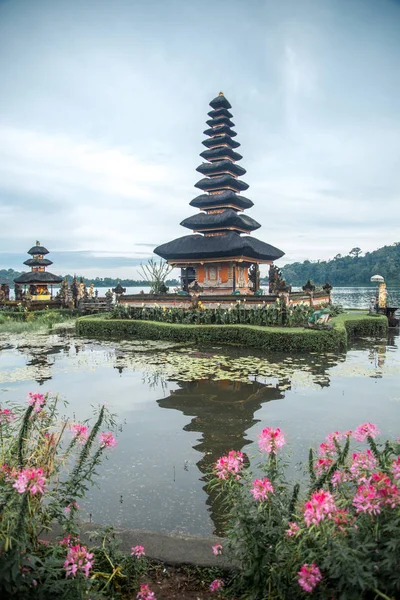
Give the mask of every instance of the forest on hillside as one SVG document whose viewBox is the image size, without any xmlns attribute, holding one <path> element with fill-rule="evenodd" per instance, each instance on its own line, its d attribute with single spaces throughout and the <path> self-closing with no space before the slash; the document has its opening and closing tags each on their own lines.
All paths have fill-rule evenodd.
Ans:
<svg viewBox="0 0 400 600">
<path fill-rule="evenodd" d="M 328 281 L 333 285 L 368 285 L 372 276 L 378 274 L 383 276 L 388 284 L 400 284 L 400 241 L 393 244 L 383 247 L 371 252 L 367 252 L 362 257 L 362 250 L 357 247 L 353 248 L 346 257 L 339 254 L 330 260 L 324 261 L 320 260 L 299 262 L 285 265 L 282 269 L 283 276 L 289 284 L 296 286 L 303 286 L 308 279 L 319 285 Z"/>
</svg>

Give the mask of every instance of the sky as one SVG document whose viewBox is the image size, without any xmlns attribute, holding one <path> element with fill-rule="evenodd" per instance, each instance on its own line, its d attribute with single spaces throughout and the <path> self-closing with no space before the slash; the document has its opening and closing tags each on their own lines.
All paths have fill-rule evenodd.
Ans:
<svg viewBox="0 0 400 600">
<path fill-rule="evenodd" d="M 285 251 L 279 266 L 295 261 L 326 259 L 358 247 L 367 252 L 399 240 L 400 158 L 400 0 L 98 0 L 0 0 L 0 268 L 22 270 L 27 250 L 38 240 L 51 251 L 52 272 L 95 276 L 137 277 L 139 262 L 146 262 L 156 246 L 191 232 L 179 226 L 180 221 L 197 211 L 188 203 L 201 192 L 192 186 L 202 177 L 195 169 L 200 163 L 209 102 L 222 90 L 231 105 L 249 190 L 244 194 L 255 203 L 249 214 L 263 225 L 254 236 Z"/>
</svg>

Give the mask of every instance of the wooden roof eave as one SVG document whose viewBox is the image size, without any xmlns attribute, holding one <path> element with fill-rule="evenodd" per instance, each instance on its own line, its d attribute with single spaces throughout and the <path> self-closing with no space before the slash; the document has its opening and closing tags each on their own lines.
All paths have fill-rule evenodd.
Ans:
<svg viewBox="0 0 400 600">
<path fill-rule="evenodd" d="M 184 260 L 186 259 L 172 260 L 174 259 L 168 260 L 166 262 L 172 266 L 180 267 L 191 266 L 198 264 L 201 265 L 208 263 L 220 263 L 224 262 L 233 263 L 239 263 L 244 262 L 252 264 L 272 264 L 274 260 L 269 260 L 257 259 L 244 256 L 237 256 L 239 257 L 216 258 Z"/>
<path fill-rule="evenodd" d="M 194 234 L 195 233 L 205 233 L 209 231 L 225 231 L 229 230 L 247 234 L 250 235 L 252 230 L 244 229 L 234 226 L 221 226 L 219 227 L 207 227 L 199 229 L 200 228 L 193 229 Z"/>
</svg>

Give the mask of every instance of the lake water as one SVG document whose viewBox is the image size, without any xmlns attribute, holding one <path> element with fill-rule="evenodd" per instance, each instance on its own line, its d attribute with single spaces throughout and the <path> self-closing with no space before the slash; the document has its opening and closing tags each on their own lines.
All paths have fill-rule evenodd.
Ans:
<svg viewBox="0 0 400 600">
<path fill-rule="evenodd" d="M 341 304 L 347 308 L 368 308 L 371 296 L 375 296 L 375 286 L 371 285 L 370 286 L 360 287 L 341 287 L 333 288 L 332 296 L 332 300 L 334 303 Z M 388 304 L 390 303 L 400 307 L 400 286 L 389 286 L 388 289 L 389 293 L 388 300 Z M 126 294 L 137 294 L 142 291 L 146 293 L 150 293 L 150 287 L 126 287 Z M 97 288 L 100 296 L 103 296 L 107 290 L 106 288 Z M 302 289 L 294 287 L 292 291 L 299 291 Z M 263 288 L 267 294 L 269 288 Z"/>
<path fill-rule="evenodd" d="M 24 402 L 29 391 L 55 391 L 70 403 L 67 410 L 72 419 L 84 419 L 91 415 L 91 405 L 106 402 L 118 417 L 118 446 L 100 468 L 99 487 L 91 490 L 82 506 L 83 517 L 98 523 L 111 523 L 121 526 L 167 532 L 175 531 L 198 534 L 220 533 L 224 518 L 218 504 L 205 487 L 205 474 L 218 457 L 232 449 L 241 449 L 251 456 L 257 452 L 256 438 L 264 426 L 281 427 L 287 438 L 293 472 L 299 459 L 306 459 L 309 445 L 317 445 L 329 431 L 353 428 L 366 420 L 377 423 L 383 435 L 399 437 L 400 431 L 400 347 L 398 331 L 391 331 L 387 339 L 356 341 L 345 355 L 332 353 L 303 355 L 265 354 L 221 347 L 177 346 L 173 344 L 130 340 L 116 342 L 88 340 L 70 335 L 23 334 L 10 337 L 0 330 L 0 404 L 7 400 Z M 371 287 L 357 294 L 345 287 L 340 299 L 348 306 L 362 307 L 369 298 Z"/>
</svg>

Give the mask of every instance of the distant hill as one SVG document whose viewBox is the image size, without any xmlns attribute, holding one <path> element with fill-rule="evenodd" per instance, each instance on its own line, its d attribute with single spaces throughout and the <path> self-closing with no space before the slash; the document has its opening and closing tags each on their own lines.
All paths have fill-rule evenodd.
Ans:
<svg viewBox="0 0 400 600">
<path fill-rule="evenodd" d="M 378 274 L 383 276 L 388 284 L 400 284 L 400 242 L 395 242 L 394 244 L 380 248 L 372 252 L 368 252 L 363 256 L 360 248 L 353 248 L 347 256 L 337 255 L 333 259 L 325 261 L 304 261 L 285 265 L 282 269 L 283 276 L 290 285 L 301 286 L 310 278 L 315 284 L 324 284 L 327 280 L 333 285 L 365 285 L 369 283 L 371 276 Z"/>
</svg>

